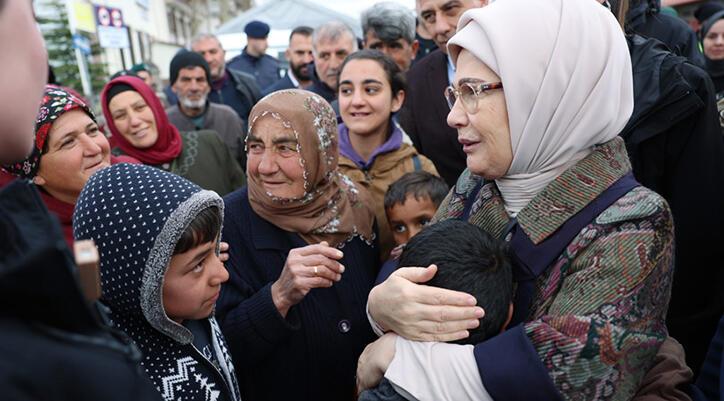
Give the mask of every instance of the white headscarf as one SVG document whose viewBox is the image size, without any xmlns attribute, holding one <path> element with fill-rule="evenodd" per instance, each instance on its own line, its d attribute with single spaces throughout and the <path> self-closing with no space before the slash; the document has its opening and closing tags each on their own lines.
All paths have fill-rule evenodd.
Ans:
<svg viewBox="0 0 724 401">
<path fill-rule="evenodd" d="M 496 180 L 508 212 L 514 216 L 548 184 L 574 163 L 589 154 L 594 146 L 614 138 L 626 124 L 633 110 L 633 87 L 631 62 L 625 37 L 613 14 L 595 0 L 505 0 L 465 12 L 460 19 L 457 32 L 448 43 L 449 53 L 455 63 L 462 48 L 469 51 L 498 75 L 503 83 L 510 127 L 513 156 L 511 167 L 504 176 Z"/>
</svg>

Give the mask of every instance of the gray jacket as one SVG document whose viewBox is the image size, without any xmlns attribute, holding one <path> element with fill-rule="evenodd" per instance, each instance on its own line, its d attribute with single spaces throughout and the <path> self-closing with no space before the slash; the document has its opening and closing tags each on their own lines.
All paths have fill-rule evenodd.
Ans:
<svg viewBox="0 0 724 401">
<path fill-rule="evenodd" d="M 215 131 L 223 142 L 228 146 L 235 158 L 245 170 L 246 162 L 246 157 L 243 145 L 246 135 L 246 131 L 243 122 L 232 108 L 223 104 L 212 103 L 207 101 L 207 106 L 202 118 L 196 120 L 185 115 L 180 109 L 178 105 L 175 105 L 166 109 L 169 120 L 179 131 L 187 131 L 210 130 Z"/>
</svg>

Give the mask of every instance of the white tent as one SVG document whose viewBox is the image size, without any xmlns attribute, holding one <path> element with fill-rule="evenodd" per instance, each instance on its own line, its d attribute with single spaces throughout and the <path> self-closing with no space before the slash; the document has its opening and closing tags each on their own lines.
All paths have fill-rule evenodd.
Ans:
<svg viewBox="0 0 724 401">
<path fill-rule="evenodd" d="M 357 36 L 361 38 L 361 28 L 359 20 L 335 11 L 314 2 L 303 0 L 274 0 L 257 7 L 250 9 L 222 25 L 217 31 L 218 35 L 237 33 L 242 33 L 246 24 L 253 20 L 259 20 L 269 24 L 272 30 L 285 30 L 289 31 L 299 26 L 305 25 L 313 28 L 332 20 L 337 20 L 345 23 L 355 32 Z"/>
<path fill-rule="evenodd" d="M 282 60 L 284 51 L 288 45 L 288 38 L 291 30 L 299 26 L 308 26 L 314 28 L 324 23 L 334 20 L 344 22 L 354 31 L 357 36 L 361 38 L 361 26 L 358 18 L 354 18 L 330 9 L 319 4 L 305 0 L 271 0 L 264 4 L 250 9 L 225 23 L 215 32 L 226 52 L 227 60 L 240 53 L 246 43 L 246 36 L 243 31 L 247 23 L 253 20 L 260 20 L 270 25 L 269 46 L 267 53 Z"/>
</svg>

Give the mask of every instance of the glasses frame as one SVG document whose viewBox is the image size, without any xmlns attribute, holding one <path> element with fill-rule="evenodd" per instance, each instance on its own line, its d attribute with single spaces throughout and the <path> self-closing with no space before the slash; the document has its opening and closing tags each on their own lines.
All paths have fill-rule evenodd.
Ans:
<svg viewBox="0 0 724 401">
<path fill-rule="evenodd" d="M 474 104 L 471 105 L 462 100 L 462 104 L 465 111 L 470 114 L 476 113 L 479 109 L 479 103 L 478 101 L 481 96 L 487 94 L 486 92 L 497 89 L 503 89 L 503 85 L 502 82 L 481 83 L 471 83 L 467 82 L 459 85 L 469 87 L 474 96 Z M 451 85 L 444 90 L 444 96 L 446 101 L 451 111 L 458 99 L 462 99 L 461 93 L 460 89 L 456 89 Z M 449 95 L 453 95 L 454 99 L 452 103 Z"/>
</svg>

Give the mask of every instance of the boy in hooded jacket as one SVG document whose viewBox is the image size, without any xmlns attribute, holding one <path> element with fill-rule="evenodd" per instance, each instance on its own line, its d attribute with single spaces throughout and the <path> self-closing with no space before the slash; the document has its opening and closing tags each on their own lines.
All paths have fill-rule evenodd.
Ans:
<svg viewBox="0 0 724 401">
<path fill-rule="evenodd" d="M 223 201 L 215 192 L 203 190 L 188 180 L 152 167 L 140 165 L 119 164 L 100 171 L 89 179 L 78 200 L 73 220 L 75 239 L 94 239 L 100 255 L 102 301 L 109 309 L 114 325 L 127 333 L 142 350 L 144 357 L 141 363 L 150 379 L 165 400 L 240 400 L 237 381 L 225 341 L 213 314 L 222 283 L 228 279 L 228 274 L 219 258 L 219 238 L 223 217 Z"/>
</svg>

